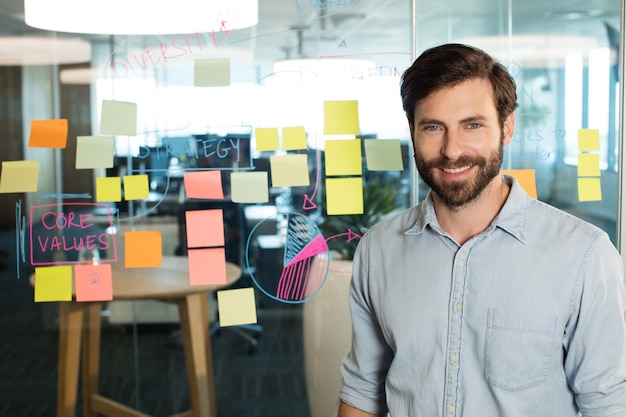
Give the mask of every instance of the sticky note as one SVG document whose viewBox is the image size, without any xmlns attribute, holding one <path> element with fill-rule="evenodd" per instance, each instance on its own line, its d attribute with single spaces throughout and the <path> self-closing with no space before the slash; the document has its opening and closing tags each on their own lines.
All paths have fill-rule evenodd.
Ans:
<svg viewBox="0 0 626 417">
<path fill-rule="evenodd" d="M 293 127 L 283 127 L 282 131 L 283 147 L 284 150 L 299 150 L 307 148 L 306 132 L 304 126 L 295 126 Z"/>
<path fill-rule="evenodd" d="M 129 231 L 124 233 L 125 251 L 125 268 L 139 268 L 162 267 L 162 237 L 160 231 Z"/>
<path fill-rule="evenodd" d="M 194 86 L 199 87 L 210 87 L 229 86 L 231 83 L 231 79 L 230 58 L 211 58 L 207 59 L 198 59 L 194 60 Z"/>
<path fill-rule="evenodd" d="M 212 209 L 208 210 L 191 210 L 185 212 L 186 225 L 187 245 L 190 248 L 224 246 L 224 233 L 223 210 L 219 209 Z"/>
<path fill-rule="evenodd" d="M 536 175 L 534 169 L 516 169 L 514 170 L 501 170 L 501 174 L 513 176 L 527 193 L 531 198 L 537 199 Z"/>
<path fill-rule="evenodd" d="M 110 168 L 114 166 L 114 152 L 115 142 L 113 137 L 103 136 L 78 136 L 76 143 L 76 169 L 105 168 Z"/>
<path fill-rule="evenodd" d="M 35 287 L 34 294 L 35 302 L 72 301 L 72 269 L 70 265 L 59 265 L 61 266 L 39 267 L 35 267 Z"/>
<path fill-rule="evenodd" d="M 578 191 L 579 201 L 583 202 L 590 201 L 601 201 L 602 199 L 601 183 L 599 177 L 593 178 L 578 178 Z"/>
<path fill-rule="evenodd" d="M 223 327 L 247 324 L 253 324 L 257 323 L 256 305 L 255 298 L 254 288 L 242 288 L 238 289 L 217 291 L 218 309 L 220 326 Z"/>
<path fill-rule="evenodd" d="M 306 154 L 291 154 L 289 155 L 275 155 L 270 157 L 270 167 L 272 183 L 272 187 L 305 186 L 309 186 L 310 182 L 308 166 L 308 159 Z"/>
<path fill-rule="evenodd" d="M 230 174 L 231 188 L 231 200 L 235 203 L 265 203 L 269 201 L 268 173 L 264 171 L 258 171 L 254 172 L 233 172 Z"/>
<path fill-rule="evenodd" d="M 255 132 L 256 148 L 257 151 L 273 151 L 279 149 L 279 141 L 278 128 L 255 128 Z"/>
<path fill-rule="evenodd" d="M 578 176 L 583 177 L 598 177 L 601 175 L 600 166 L 600 159 L 599 154 L 595 153 L 582 153 L 578 155 Z"/>
<path fill-rule="evenodd" d="M 149 195 L 149 188 L 148 175 L 143 174 L 141 175 L 132 175 L 123 177 L 124 193 L 124 199 L 128 201 L 129 200 L 140 200 L 147 199 Z"/>
<path fill-rule="evenodd" d="M 325 143 L 325 172 L 327 176 L 340 175 L 362 175 L 362 164 L 361 139 L 350 139 L 348 140 L 327 140 Z"/>
<path fill-rule="evenodd" d="M 39 165 L 38 161 L 25 160 L 21 161 L 2 161 L 2 170 L 0 174 L 0 193 L 11 193 L 36 192 L 38 187 L 38 177 Z"/>
<path fill-rule="evenodd" d="M 96 202 L 121 202 L 121 177 L 96 177 Z"/>
<path fill-rule="evenodd" d="M 188 249 L 188 259 L 190 279 L 190 286 L 227 284 L 226 265 L 225 252 L 224 248 L 207 248 L 203 249 Z"/>
<path fill-rule="evenodd" d="M 68 131 L 68 123 L 67 119 L 55 119 L 51 120 L 31 120 L 31 128 L 28 145 L 29 147 L 40 148 L 66 148 Z"/>
<path fill-rule="evenodd" d="M 359 135 L 358 101 L 349 100 L 347 101 L 324 101 L 324 129 L 323 133 L 326 135 L 341 135 L 346 134 Z"/>
<path fill-rule="evenodd" d="M 578 143 L 579 151 L 600 151 L 600 145 L 599 130 L 595 129 L 579 129 L 578 134 Z"/>
<path fill-rule="evenodd" d="M 105 135 L 116 135 L 135 136 L 137 133 L 137 104 L 130 102 L 107 100 L 103 100 L 102 105 L 100 127 L 100 134 Z"/>
<path fill-rule="evenodd" d="M 328 178 L 326 181 L 326 210 L 328 215 L 363 214 L 364 207 L 363 200 L 363 186 L 361 177 L 354 177 L 350 178 Z"/>
<path fill-rule="evenodd" d="M 84 265 L 75 265 L 74 270 L 74 276 L 76 292 L 76 301 L 80 302 L 99 301 L 109 301 L 113 300 L 111 264 L 101 264 L 97 265 L 89 264 Z"/>
<path fill-rule="evenodd" d="M 364 139 L 364 145 L 367 169 L 371 171 L 400 171 L 404 170 L 401 149 L 401 144 L 399 139 L 378 140 L 379 139 Z"/>
<path fill-rule="evenodd" d="M 186 196 L 189 198 L 204 199 L 224 199 L 221 171 L 215 170 L 213 171 L 206 171 L 184 172 L 184 183 Z"/>
</svg>

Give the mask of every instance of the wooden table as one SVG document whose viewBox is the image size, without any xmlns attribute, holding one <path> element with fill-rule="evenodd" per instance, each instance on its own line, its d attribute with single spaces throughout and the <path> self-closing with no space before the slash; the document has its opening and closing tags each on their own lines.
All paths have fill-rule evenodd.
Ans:
<svg viewBox="0 0 626 417">
<path fill-rule="evenodd" d="M 178 306 L 192 410 L 176 416 L 217 417 L 215 397 L 207 293 L 219 290 L 232 284 L 240 278 L 241 270 L 238 266 L 227 262 L 227 285 L 189 286 L 188 261 L 187 257 L 165 256 L 161 268 L 125 268 L 122 261 L 112 265 L 112 287 L 114 300 L 157 300 L 174 303 Z M 100 356 L 101 302 L 77 302 L 60 302 L 57 416 L 62 417 L 74 417 L 76 409 L 78 382 L 79 358 L 82 354 L 83 416 L 95 417 L 98 413 L 110 416 L 143 417 L 147 415 L 98 394 L 98 381 Z"/>
</svg>

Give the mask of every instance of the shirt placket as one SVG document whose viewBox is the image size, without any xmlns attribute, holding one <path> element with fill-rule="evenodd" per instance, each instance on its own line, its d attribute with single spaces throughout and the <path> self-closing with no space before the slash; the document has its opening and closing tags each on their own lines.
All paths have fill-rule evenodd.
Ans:
<svg viewBox="0 0 626 417">
<path fill-rule="evenodd" d="M 444 398 L 444 417 L 455 417 L 459 408 L 458 399 L 459 369 L 460 363 L 461 341 L 461 327 L 463 316 L 463 291 L 467 267 L 468 253 L 467 249 L 461 249 L 456 254 L 454 260 L 450 301 L 449 308 L 448 333 L 446 355 L 445 387 Z"/>
</svg>

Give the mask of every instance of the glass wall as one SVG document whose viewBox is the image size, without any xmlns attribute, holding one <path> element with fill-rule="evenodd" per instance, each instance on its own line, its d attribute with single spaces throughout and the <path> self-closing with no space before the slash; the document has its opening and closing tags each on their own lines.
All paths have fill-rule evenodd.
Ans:
<svg viewBox="0 0 626 417">
<path fill-rule="evenodd" d="M 181 8 L 148 6 L 133 17 L 131 9 L 116 10 L 111 21 L 126 18 L 138 29 L 132 33 L 76 33 L 27 27 L 21 0 L 0 2 L 0 70 L 0 118 L 4 137 L 0 144 L 0 276 L 2 280 L 0 367 L 1 416 L 89 415 L 84 406 L 103 406 L 79 387 L 96 385 L 100 395 L 149 415 L 166 417 L 197 406 L 196 397 L 207 399 L 218 416 L 328 416 L 336 413 L 339 362 L 350 344 L 347 292 L 353 249 L 369 226 L 418 202 L 428 191 L 414 172 L 410 137 L 399 94 L 400 75 L 425 48 L 448 42 L 468 43 L 486 49 L 507 66 L 519 85 L 515 138 L 505 153 L 504 169 L 524 180 L 536 197 L 600 226 L 619 244 L 621 155 L 620 84 L 621 1 L 613 0 L 578 2 L 421 0 L 259 1 L 256 25 L 240 27 L 245 12 L 228 8 L 206 19 L 200 28 L 191 23 L 174 33 L 165 29 Z M 191 342 L 207 335 L 194 333 L 194 324 L 208 328 L 210 354 L 194 364 L 214 377 L 192 382 Z M 171 17 L 162 21 L 163 33 L 139 34 L 138 24 L 164 11 Z M 82 355 L 76 344 L 77 329 L 98 329 L 99 339 L 85 330 Z M 202 303 L 184 297 L 198 292 L 207 300 L 206 314 Z M 90 359 L 80 370 L 71 367 L 80 357 Z"/>
</svg>

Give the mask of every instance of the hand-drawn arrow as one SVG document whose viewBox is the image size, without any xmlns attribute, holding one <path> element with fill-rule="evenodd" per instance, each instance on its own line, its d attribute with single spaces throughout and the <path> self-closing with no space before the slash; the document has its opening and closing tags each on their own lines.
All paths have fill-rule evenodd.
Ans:
<svg viewBox="0 0 626 417">
<path fill-rule="evenodd" d="M 305 193 L 304 195 L 303 210 L 312 210 L 318 207 L 313 200 L 314 199 L 318 189 L 320 173 L 321 161 L 321 156 L 319 147 L 317 145 L 317 140 L 315 144 L 316 148 L 316 161 L 315 168 L 316 172 L 315 177 L 315 185 L 311 196 Z"/>
<path fill-rule="evenodd" d="M 334 235 L 331 236 L 327 238 L 326 239 L 327 242 L 332 239 L 338 238 L 340 237 L 347 236 L 346 242 L 350 242 L 355 239 L 360 239 L 362 236 L 354 232 L 350 229 L 348 229 L 347 232 Z"/>
</svg>

